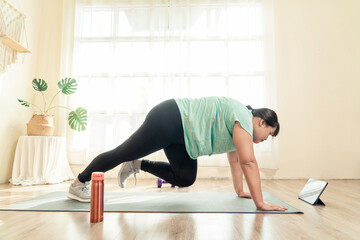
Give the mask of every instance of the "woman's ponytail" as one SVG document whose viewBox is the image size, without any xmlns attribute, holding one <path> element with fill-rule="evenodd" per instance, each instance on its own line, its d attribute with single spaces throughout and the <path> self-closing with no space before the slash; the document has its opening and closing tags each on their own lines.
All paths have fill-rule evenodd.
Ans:
<svg viewBox="0 0 360 240">
<path fill-rule="evenodd" d="M 251 111 L 255 110 L 249 105 L 245 106 Z"/>
</svg>

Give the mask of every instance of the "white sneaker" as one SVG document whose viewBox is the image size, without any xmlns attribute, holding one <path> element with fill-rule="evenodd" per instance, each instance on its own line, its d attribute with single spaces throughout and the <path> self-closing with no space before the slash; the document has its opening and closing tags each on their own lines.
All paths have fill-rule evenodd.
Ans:
<svg viewBox="0 0 360 240">
<path fill-rule="evenodd" d="M 136 186 L 136 173 L 138 173 L 140 172 L 141 160 L 133 160 L 135 161 L 124 162 L 121 167 L 119 171 L 117 179 L 118 179 L 118 183 L 121 188 L 124 188 L 127 180 L 130 175 L 134 173 L 135 183 Z"/>
<path fill-rule="evenodd" d="M 68 194 L 67 195 L 68 198 L 76 200 L 82 202 L 90 202 L 91 198 L 91 191 L 90 187 L 91 185 L 91 181 L 88 181 L 84 183 L 80 182 L 77 177 L 74 182 L 70 185 Z"/>
</svg>

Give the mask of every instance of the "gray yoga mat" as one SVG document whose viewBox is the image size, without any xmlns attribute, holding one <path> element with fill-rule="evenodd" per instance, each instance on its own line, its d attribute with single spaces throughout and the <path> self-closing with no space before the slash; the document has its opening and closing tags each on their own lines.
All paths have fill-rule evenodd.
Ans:
<svg viewBox="0 0 360 240">
<path fill-rule="evenodd" d="M 285 206 L 289 209 L 285 212 L 275 211 L 260 211 L 256 209 L 252 199 L 239 198 L 233 193 L 216 193 L 170 192 L 105 192 L 104 206 L 105 212 L 140 212 L 163 213 L 304 213 L 297 209 L 283 202 L 265 191 L 263 195 L 264 200 L 276 204 Z M 66 212 L 89 212 L 90 207 L 90 203 L 81 203 L 77 201 L 66 198 L 66 192 L 53 192 L 24 202 L 23 202 L 1 209 L 0 211 L 43 211 Z"/>
</svg>

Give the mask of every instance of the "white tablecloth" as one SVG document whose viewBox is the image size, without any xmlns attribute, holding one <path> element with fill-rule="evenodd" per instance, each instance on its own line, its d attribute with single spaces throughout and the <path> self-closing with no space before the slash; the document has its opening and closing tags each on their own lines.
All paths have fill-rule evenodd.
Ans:
<svg viewBox="0 0 360 240">
<path fill-rule="evenodd" d="M 37 184 L 58 183 L 75 178 L 70 168 L 66 155 L 66 141 L 65 137 L 34 136 L 21 136 L 18 141 L 13 166 L 12 177 L 9 181 L 15 185 L 30 185 Z"/>
</svg>

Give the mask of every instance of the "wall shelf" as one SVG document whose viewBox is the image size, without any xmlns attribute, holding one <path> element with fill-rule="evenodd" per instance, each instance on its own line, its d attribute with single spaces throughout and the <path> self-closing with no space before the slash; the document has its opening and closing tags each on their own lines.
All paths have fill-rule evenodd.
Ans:
<svg viewBox="0 0 360 240">
<path fill-rule="evenodd" d="M 21 45 L 16 41 L 9 37 L 9 36 L 4 34 L 0 34 L 0 37 L 3 44 L 8 46 L 14 50 L 21 53 L 30 53 L 30 51 Z"/>
</svg>

